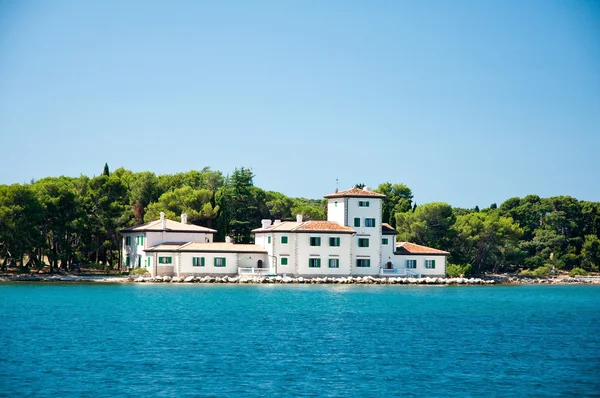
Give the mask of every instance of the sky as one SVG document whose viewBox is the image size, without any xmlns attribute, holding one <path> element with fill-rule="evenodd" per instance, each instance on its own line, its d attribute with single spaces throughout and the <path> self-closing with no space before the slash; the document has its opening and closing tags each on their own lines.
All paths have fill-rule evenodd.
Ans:
<svg viewBox="0 0 600 398">
<path fill-rule="evenodd" d="M 579 0 L 425 1 L 169 1 L 36 1 L 0 0 L 0 184 L 25 183 L 49 176 L 100 175 L 104 165 L 167 175 L 207 167 L 229 174 L 238 166 L 253 169 L 255 186 L 297 197 L 320 198 L 336 188 L 347 189 L 360 182 L 375 188 L 383 182 L 402 183 L 412 189 L 416 204 L 440 201 L 459 207 L 486 207 L 512 197 L 569 195 L 582 200 L 600 201 L 600 2 Z"/>
</svg>

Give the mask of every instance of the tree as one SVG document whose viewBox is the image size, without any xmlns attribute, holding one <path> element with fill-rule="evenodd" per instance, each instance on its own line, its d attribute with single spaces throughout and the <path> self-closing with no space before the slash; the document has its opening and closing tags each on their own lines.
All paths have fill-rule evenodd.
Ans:
<svg viewBox="0 0 600 398">
<path fill-rule="evenodd" d="M 40 230 L 40 224 L 43 219 L 43 209 L 30 185 L 23 185 L 15 184 L 10 186 L 0 185 L 0 255 L 3 259 L 1 267 L 5 270 L 10 260 L 20 266 L 25 266 L 24 257 L 32 254 L 35 250 L 43 245 L 43 236 Z"/>
<path fill-rule="evenodd" d="M 454 231 L 452 228 L 456 219 L 450 205 L 442 202 L 432 202 L 418 207 L 414 212 L 396 213 L 396 228 L 399 233 L 398 239 L 404 241 L 409 241 L 424 245 L 446 250 L 451 247 L 454 235 Z"/>
<path fill-rule="evenodd" d="M 598 271 L 600 268 L 600 238 L 596 235 L 586 235 L 583 245 L 582 252 L 583 264 L 586 268 Z"/>
<path fill-rule="evenodd" d="M 267 207 L 261 208 L 265 203 L 265 198 L 264 191 L 257 189 L 253 189 L 253 174 L 251 170 L 243 167 L 239 169 L 237 167 L 232 174 L 226 181 L 224 186 L 216 193 L 215 197 L 216 203 L 220 206 L 221 212 L 219 218 L 219 235 L 230 235 L 236 243 L 248 243 L 252 240 L 251 232 L 254 227 L 260 224 L 260 219 Z"/>
<path fill-rule="evenodd" d="M 457 234 L 454 247 L 451 252 L 453 260 L 461 264 L 472 264 L 474 273 L 479 274 L 492 269 L 494 267 L 503 263 L 507 255 L 513 251 L 523 231 L 510 217 L 503 217 L 494 211 L 487 212 L 474 212 L 457 217 L 454 227 Z"/>
<path fill-rule="evenodd" d="M 362 189 L 366 186 L 365 185 L 364 183 L 358 183 L 354 185 L 354 188 L 361 189 Z"/>
<path fill-rule="evenodd" d="M 393 184 L 386 182 L 387 183 L 380 184 L 375 191 L 387 196 L 383 199 L 382 210 L 382 218 L 383 222 L 389 223 L 392 227 L 396 227 L 396 213 L 404 213 L 410 211 L 413 205 L 411 205 L 413 197 L 412 191 L 405 184 Z"/>
<path fill-rule="evenodd" d="M 107 177 L 111 175 L 110 174 L 109 167 L 107 163 L 105 163 L 103 170 L 103 171 L 102 175 L 107 176 Z"/>
<path fill-rule="evenodd" d="M 165 212 L 165 217 L 177 221 L 182 213 L 187 214 L 189 223 L 212 227 L 219 212 L 219 206 L 214 206 L 211 202 L 213 195 L 208 189 L 194 189 L 188 185 L 163 194 L 157 201 L 149 205 L 145 216 L 145 221 L 148 222 L 159 219 L 160 212 Z"/>
</svg>

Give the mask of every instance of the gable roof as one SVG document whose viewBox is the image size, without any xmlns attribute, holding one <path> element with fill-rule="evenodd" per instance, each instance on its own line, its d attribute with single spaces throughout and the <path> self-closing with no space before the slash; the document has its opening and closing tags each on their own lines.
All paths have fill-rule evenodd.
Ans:
<svg viewBox="0 0 600 398">
<path fill-rule="evenodd" d="M 382 223 L 382 234 L 385 235 L 397 235 L 398 233 L 390 224 L 386 223 Z"/>
<path fill-rule="evenodd" d="M 121 232 L 160 232 L 164 231 L 171 232 L 193 232 L 216 233 L 217 231 L 213 229 L 205 227 L 195 225 L 191 224 L 185 224 L 172 220 L 166 219 L 166 229 L 162 229 L 162 221 L 160 220 L 153 221 L 142 225 L 130 227 L 121 230 Z"/>
<path fill-rule="evenodd" d="M 423 254 L 438 255 L 449 255 L 449 252 L 424 246 L 408 242 L 398 242 L 396 245 L 396 254 L 406 254 L 419 255 Z"/>
<path fill-rule="evenodd" d="M 266 228 L 260 228 L 252 230 L 253 233 L 270 232 L 305 232 L 309 233 L 322 232 L 328 233 L 332 232 L 341 233 L 355 233 L 354 229 L 350 227 L 340 225 L 339 223 L 331 221 L 312 221 L 300 222 L 285 221 L 278 224 L 272 225 Z"/>
<path fill-rule="evenodd" d="M 324 197 L 327 198 L 355 197 L 378 198 L 385 198 L 386 196 L 382 194 L 368 190 L 357 188 L 349 189 L 325 195 Z"/>
<path fill-rule="evenodd" d="M 252 244 L 238 244 L 222 242 L 202 243 L 204 242 L 188 242 L 184 243 L 162 243 L 144 250 L 150 252 L 205 252 L 228 253 L 257 253 L 266 254 L 267 250 L 258 245 Z"/>
</svg>

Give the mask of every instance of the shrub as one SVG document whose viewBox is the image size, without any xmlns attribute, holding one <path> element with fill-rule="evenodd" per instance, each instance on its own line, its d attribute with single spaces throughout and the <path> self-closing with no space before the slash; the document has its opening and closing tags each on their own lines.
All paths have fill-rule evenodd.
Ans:
<svg viewBox="0 0 600 398">
<path fill-rule="evenodd" d="M 144 268 L 136 268 L 129 273 L 132 275 L 140 275 L 149 274 L 149 272 Z"/>
<path fill-rule="evenodd" d="M 467 264 L 463 266 L 456 264 L 449 264 L 446 268 L 446 272 L 449 277 L 460 277 L 461 275 L 466 276 L 470 274 L 471 274 L 472 268 L 471 264 Z"/>
<path fill-rule="evenodd" d="M 533 270 L 524 270 L 520 272 L 520 276 L 535 277 L 542 277 L 549 276 L 551 272 L 552 267 L 547 265 L 539 267 L 532 271 Z"/>
<path fill-rule="evenodd" d="M 533 275 L 537 277 L 540 277 L 549 276 L 551 272 L 551 266 L 545 265 L 546 266 L 539 267 L 533 271 Z"/>
<path fill-rule="evenodd" d="M 571 277 L 582 276 L 587 276 L 588 274 L 584 269 L 577 267 L 575 268 L 574 268 L 569 272 L 569 276 Z"/>
</svg>

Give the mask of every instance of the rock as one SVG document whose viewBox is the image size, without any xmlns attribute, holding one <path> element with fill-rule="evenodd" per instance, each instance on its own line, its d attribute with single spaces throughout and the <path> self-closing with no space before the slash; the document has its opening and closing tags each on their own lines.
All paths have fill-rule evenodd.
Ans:
<svg viewBox="0 0 600 398">
<path fill-rule="evenodd" d="M 168 282 L 170 282 L 172 278 L 169 276 L 163 276 L 163 281 Z"/>
<path fill-rule="evenodd" d="M 186 278 L 185 276 L 184 282 L 188 283 L 193 282 L 194 278 L 193 276 L 187 276 Z"/>
</svg>

